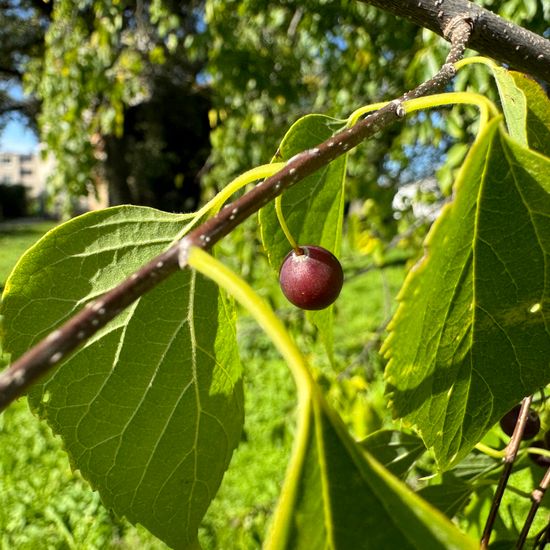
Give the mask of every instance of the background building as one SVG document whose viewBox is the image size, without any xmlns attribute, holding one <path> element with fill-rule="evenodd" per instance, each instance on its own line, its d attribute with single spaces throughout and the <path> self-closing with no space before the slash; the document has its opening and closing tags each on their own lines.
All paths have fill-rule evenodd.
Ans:
<svg viewBox="0 0 550 550">
<path fill-rule="evenodd" d="M 0 152 L 0 184 L 9 185 L 22 185 L 26 188 L 28 198 L 33 199 L 39 199 L 45 194 L 46 188 L 46 179 L 52 168 L 52 162 L 42 159 L 40 153 L 25 154 L 5 152 Z"/>
<path fill-rule="evenodd" d="M 33 153 L 0 152 L 0 218 L 16 218 L 28 215 L 46 215 L 46 181 L 52 168 L 53 161 L 44 160 L 38 151 Z"/>
</svg>

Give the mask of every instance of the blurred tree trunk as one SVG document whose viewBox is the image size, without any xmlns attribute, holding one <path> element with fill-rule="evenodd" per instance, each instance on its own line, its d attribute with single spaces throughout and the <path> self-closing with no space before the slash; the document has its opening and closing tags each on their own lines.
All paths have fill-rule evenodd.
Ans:
<svg viewBox="0 0 550 550">
<path fill-rule="evenodd" d="M 105 143 L 106 160 L 103 164 L 103 169 L 104 177 L 108 185 L 108 198 L 109 206 L 113 206 L 123 204 L 130 204 L 134 202 L 128 181 L 130 168 L 126 160 L 125 141 L 113 136 L 105 136 Z"/>
</svg>

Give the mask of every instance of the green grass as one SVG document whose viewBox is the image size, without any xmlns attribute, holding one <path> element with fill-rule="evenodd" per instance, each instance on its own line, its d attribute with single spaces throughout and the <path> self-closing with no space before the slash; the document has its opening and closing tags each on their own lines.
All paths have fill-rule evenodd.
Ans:
<svg viewBox="0 0 550 550">
<path fill-rule="evenodd" d="M 4 222 L 0 223 L 0 291 L 3 289 L 6 279 L 18 260 L 24 252 L 49 230 L 56 226 L 55 222 L 49 221 L 42 221 L 38 222 Z"/>
<path fill-rule="evenodd" d="M 138 530 L 117 519 L 102 506 L 99 497 L 77 473 L 72 472 L 60 440 L 52 435 L 48 427 L 33 416 L 27 408 L 26 399 L 22 399 L 0 415 L 0 445 L 2 452 L 0 463 L 0 548 L 24 550 L 57 549 L 96 549 L 167 548 L 143 530 Z"/>
</svg>

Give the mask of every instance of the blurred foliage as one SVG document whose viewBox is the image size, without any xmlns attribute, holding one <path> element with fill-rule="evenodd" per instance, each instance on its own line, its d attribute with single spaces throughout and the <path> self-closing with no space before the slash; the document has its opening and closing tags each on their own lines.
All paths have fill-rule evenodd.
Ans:
<svg viewBox="0 0 550 550">
<path fill-rule="evenodd" d="M 56 0 L 47 4 L 34 0 L 9 0 L 1 16 L 5 29 L 14 29 L 0 47 L 0 63 L 24 72 L 26 87 L 40 102 L 39 123 L 42 140 L 58 161 L 52 187 L 78 196 L 93 191 L 98 182 L 108 182 L 110 204 L 130 202 L 178 211 L 192 209 L 243 170 L 270 160 L 288 127 L 304 113 L 317 112 L 342 118 L 361 105 L 393 98 L 432 75 L 441 64 L 449 47 L 433 33 L 354 0 L 327 1 L 201 0 L 178 2 L 167 0 Z M 349 202 L 367 200 L 377 216 L 360 216 L 369 236 L 389 242 L 404 226 L 396 222 L 392 201 L 399 184 L 422 179 L 437 168 L 442 197 L 450 193 L 450 183 L 473 132 L 469 108 L 431 115 L 418 115 L 361 146 L 349 160 Z M 536 0 L 483 1 L 477 2 L 538 33 L 545 32 L 549 8 Z M 475 84 L 476 90 L 494 97 L 493 82 L 483 66 L 462 70 L 455 83 L 459 90 Z"/>
<path fill-rule="evenodd" d="M 418 31 L 411 25 L 358 2 L 313 2 L 209 1 L 206 7 L 207 30 L 211 35 L 208 68 L 216 104 L 215 126 L 212 133 L 212 169 L 206 179 L 208 184 L 219 184 L 245 167 L 264 162 L 274 154 L 278 143 L 290 125 L 299 117 L 312 111 L 338 117 L 346 116 L 357 106 L 397 96 L 406 88 L 405 71 L 410 62 Z M 350 198 L 371 196 L 378 199 L 392 194 L 385 191 L 396 183 L 389 177 L 381 188 L 377 183 L 387 155 L 395 144 L 400 128 L 392 128 L 357 151 L 350 161 L 348 187 L 351 192 Z"/>
<path fill-rule="evenodd" d="M 36 131 L 36 118 L 40 104 L 35 97 L 22 98 L 17 92 L 25 71 L 26 63 L 32 58 L 40 57 L 44 49 L 44 24 L 47 20 L 50 7 L 48 3 L 29 0 L 21 0 L 12 2 L 8 1 L 0 3 L 0 132 L 11 118 L 17 117 Z"/>
<path fill-rule="evenodd" d="M 163 198 L 154 205 L 175 210 L 190 208 L 222 187 L 237 173 L 270 159 L 289 126 L 300 116 L 313 111 L 342 118 L 361 105 L 393 98 L 434 73 L 443 61 L 448 46 L 436 35 L 356 1 L 236 0 L 176 1 L 54 0 L 39 12 L 41 1 L 11 1 L 25 9 L 1 13 L 0 38 L 23 22 L 30 25 L 38 48 L 28 49 L 0 39 L 0 64 L 9 53 L 9 64 L 24 68 L 27 87 L 41 102 L 39 121 L 42 139 L 58 162 L 53 185 L 75 195 L 86 194 L 98 177 L 121 183 L 110 200 L 135 200 L 147 204 L 157 201 L 155 187 L 163 187 Z M 450 194 L 450 184 L 475 129 L 471 110 L 461 108 L 432 115 L 420 114 L 359 147 L 349 161 L 347 237 L 342 255 L 348 279 L 336 312 L 338 348 L 334 366 L 328 364 L 310 326 L 301 313 L 285 304 L 259 248 L 256 221 L 250 220 L 218 248 L 274 307 L 289 326 L 299 332 L 299 344 L 321 366 L 317 377 L 357 439 L 391 423 L 380 380 L 384 365 L 378 352 L 403 274 L 402 264 L 413 261 L 430 218 L 418 220 L 409 204 L 403 211 L 395 212 L 394 196 L 401 185 L 424 178 L 438 168 L 437 193 L 431 189 L 420 198 L 436 205 Z M 205 548 L 230 548 L 236 539 L 243 549 L 259 547 L 284 471 L 292 437 L 294 396 L 285 370 L 257 328 L 245 318 L 240 325 L 241 350 L 247 371 L 246 436 L 207 516 L 200 536 Z M 50 432 L 37 434 L 19 407 L 4 417 L 2 429 L 4 454 L 0 466 L 7 474 L 1 509 L 10 510 L 10 518 L 0 515 L 0 532 L 21 534 L 28 521 L 64 537 L 68 529 L 74 544 L 104 547 L 131 532 L 99 507 L 97 496 L 81 489 L 55 443 L 40 443 Z M 550 7 L 535 0 L 477 1 L 482 5 L 541 34 L 547 25 Z M 496 98 L 492 78 L 483 66 L 461 70 L 454 87 L 472 89 Z M 41 539 L 59 547 L 71 539 L 49 539 L 38 530 L 34 540 L 0 539 L 0 543 L 30 547 Z M 42 482 L 55 474 L 55 465 L 62 465 L 70 496 L 59 485 Z M 166 129 L 179 117 L 181 131 L 168 136 Z M 91 516 L 98 528 L 97 543 L 89 523 Z M 41 517 L 49 502 L 54 516 Z M 32 36 L 21 25 L 20 39 Z M 432 475 L 433 463 L 422 473 Z M 47 467 L 32 473 L 43 461 Z M 134 538 L 134 548 L 145 540 Z M 67 502 L 58 505 L 54 495 Z M 185 187 L 185 193 L 169 194 Z"/>
<path fill-rule="evenodd" d="M 38 119 L 41 138 L 58 162 L 51 183 L 54 190 L 64 190 L 70 195 L 87 195 L 102 180 L 107 179 L 110 204 L 137 203 L 176 210 L 191 209 L 197 206 L 198 182 L 193 180 L 208 155 L 208 95 L 200 90 L 195 78 L 205 59 L 184 44 L 191 34 L 199 32 L 199 2 L 122 2 L 111 0 L 80 1 L 56 0 L 45 34 L 45 47 L 41 55 L 32 57 L 26 65 L 25 83 L 27 90 L 38 97 L 42 104 Z"/>
</svg>

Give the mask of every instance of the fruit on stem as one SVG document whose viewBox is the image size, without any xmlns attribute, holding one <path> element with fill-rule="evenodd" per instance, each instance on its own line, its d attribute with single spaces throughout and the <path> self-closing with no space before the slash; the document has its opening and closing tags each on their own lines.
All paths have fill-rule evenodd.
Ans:
<svg viewBox="0 0 550 550">
<path fill-rule="evenodd" d="M 343 272 L 339 261 L 331 252 L 322 247 L 311 245 L 305 245 L 291 251 L 285 258 L 281 266 L 279 274 L 279 280 L 282 291 L 288 300 L 299 308 L 307 310 L 319 310 L 330 306 L 339 296 L 343 283 Z"/>
<path fill-rule="evenodd" d="M 518 419 L 521 406 L 518 404 L 501 418 L 500 423 L 501 428 L 505 434 L 511 437 L 514 431 Z M 537 412 L 531 409 L 528 412 L 527 419 L 523 435 L 521 440 L 526 440 L 531 439 L 537 435 L 541 426 L 539 416 Z"/>
</svg>

